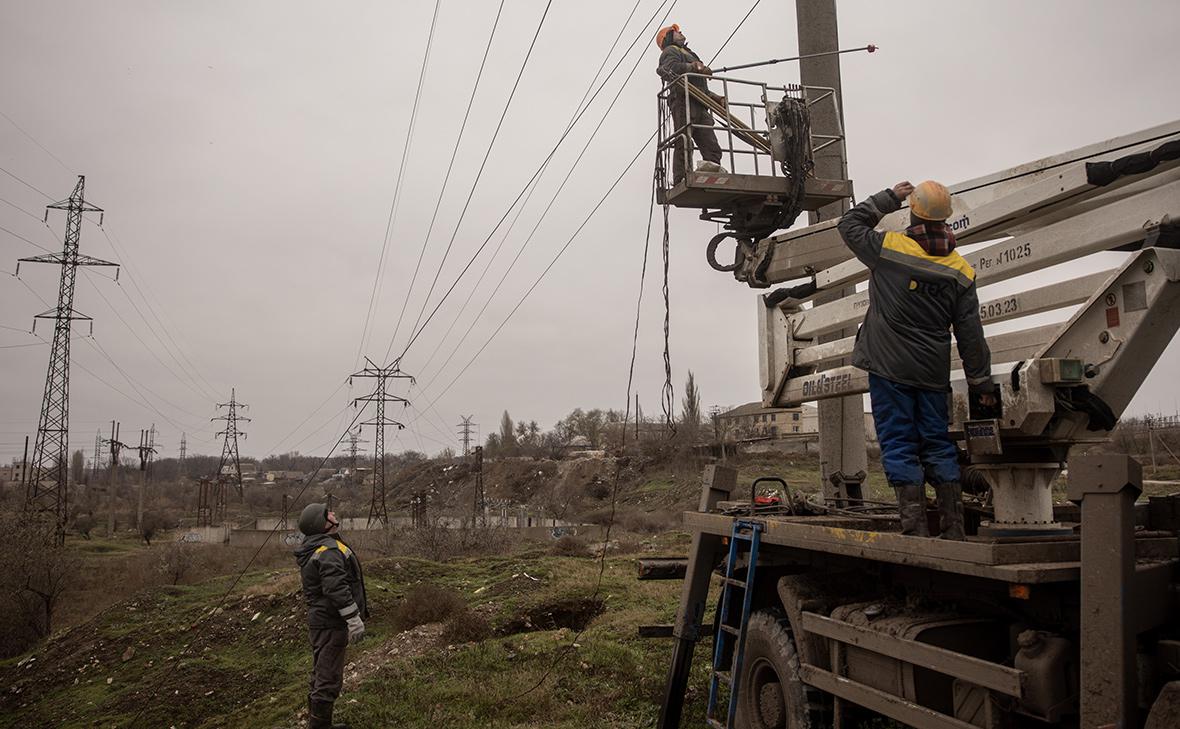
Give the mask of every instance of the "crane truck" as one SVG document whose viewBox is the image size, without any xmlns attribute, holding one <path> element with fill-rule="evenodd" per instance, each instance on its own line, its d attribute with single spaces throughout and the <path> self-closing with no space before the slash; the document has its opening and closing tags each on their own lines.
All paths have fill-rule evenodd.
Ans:
<svg viewBox="0 0 1180 729">
<path fill-rule="evenodd" d="M 954 184 L 952 228 L 977 278 L 1000 397 L 993 409 L 970 399 L 960 371 L 951 386 L 952 437 L 961 445 L 969 503 L 966 542 L 901 535 L 890 505 L 866 498 L 865 474 L 827 473 L 821 495 L 803 498 L 773 473 L 739 494 L 736 471 L 721 464 L 706 466 L 699 508 L 683 517 L 692 539 L 672 638 L 674 646 L 657 726 L 679 727 L 697 643 L 711 638 L 707 688 L 706 724 L 719 729 L 810 729 L 859 726 L 867 718 L 927 729 L 1180 727 L 1180 493 L 1141 499 L 1142 469 L 1134 459 L 1099 447 L 1180 328 L 1180 130 L 1179 120 Z M 847 364 L 868 300 L 866 269 L 841 243 L 834 219 L 780 233 L 800 213 L 851 195 L 851 181 L 815 179 L 810 161 L 817 149 L 842 141 L 842 129 L 811 129 L 809 109 L 837 101 L 832 89 L 781 87 L 717 76 L 729 104 L 712 110 L 730 170 L 667 178 L 667 155 L 692 152 L 690 143 L 677 150 L 668 103 L 692 103 L 690 93 L 662 94 L 658 196 L 661 203 L 701 210 L 701 217 L 725 227 L 707 246 L 710 264 L 754 288 L 794 284 L 756 297 L 762 404 L 785 408 L 828 398 L 864 396 L 868 374 Z M 879 230 L 904 230 L 905 209 L 883 218 Z M 718 262 L 718 247 L 729 237 L 735 240 L 733 261 Z"/>
</svg>

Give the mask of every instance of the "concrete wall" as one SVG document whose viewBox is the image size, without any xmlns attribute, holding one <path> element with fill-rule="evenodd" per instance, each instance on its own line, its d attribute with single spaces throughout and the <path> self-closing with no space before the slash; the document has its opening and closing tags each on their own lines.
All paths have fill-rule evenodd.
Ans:
<svg viewBox="0 0 1180 729">
<path fill-rule="evenodd" d="M 302 542 L 303 538 L 302 534 L 293 530 L 281 530 L 274 532 L 268 529 L 234 529 L 228 533 L 228 544 L 259 548 L 265 543 L 268 549 L 292 550 Z M 567 526 L 541 526 L 514 528 L 510 530 L 513 537 L 538 541 L 555 540 L 563 536 L 579 536 L 590 540 L 601 539 L 604 534 L 604 527 L 596 525 L 571 525 Z M 385 534 L 380 530 L 361 530 L 353 532 L 346 532 L 344 536 L 349 545 L 361 550 L 381 545 Z"/>
<path fill-rule="evenodd" d="M 796 435 L 747 443 L 739 444 L 739 450 L 744 453 L 792 453 L 799 454 L 819 452 L 819 442 L 817 434 Z"/>
<path fill-rule="evenodd" d="M 229 542 L 231 529 L 227 526 L 212 526 L 210 527 L 190 527 L 179 530 L 176 536 L 177 541 L 188 543 L 213 544 L 223 544 Z"/>
<path fill-rule="evenodd" d="M 549 517 L 508 512 L 487 514 L 487 523 L 488 527 L 523 528 L 572 526 L 572 523 L 559 520 Z M 367 517 L 341 517 L 341 532 L 352 533 L 369 530 Z M 462 528 L 469 525 L 469 519 L 449 516 L 430 517 L 430 522 L 447 528 Z M 281 521 L 281 517 L 260 517 L 255 519 L 254 530 L 270 531 L 277 528 Z M 411 528 L 413 524 L 412 517 L 403 515 L 394 515 L 389 517 L 389 527 L 394 528 Z M 293 531 L 297 531 L 297 515 L 288 518 L 286 526 Z"/>
</svg>

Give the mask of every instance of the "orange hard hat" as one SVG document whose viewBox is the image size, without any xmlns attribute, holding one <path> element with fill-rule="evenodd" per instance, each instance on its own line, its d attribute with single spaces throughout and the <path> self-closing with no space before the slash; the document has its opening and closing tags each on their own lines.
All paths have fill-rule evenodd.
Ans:
<svg viewBox="0 0 1180 729">
<path fill-rule="evenodd" d="M 662 28 L 658 31 L 655 37 L 655 41 L 658 48 L 663 49 L 665 38 L 673 31 L 679 32 L 681 27 L 677 24 L 672 24 L 672 25 Z"/>
<path fill-rule="evenodd" d="M 952 215 L 951 194 L 947 188 L 940 183 L 930 180 L 926 180 L 915 187 L 908 200 L 911 213 L 915 216 L 924 220 L 935 221 L 944 221 Z"/>
</svg>

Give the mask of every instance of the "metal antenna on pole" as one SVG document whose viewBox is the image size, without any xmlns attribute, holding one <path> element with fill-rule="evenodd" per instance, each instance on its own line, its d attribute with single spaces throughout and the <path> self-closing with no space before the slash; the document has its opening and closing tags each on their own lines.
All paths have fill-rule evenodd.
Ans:
<svg viewBox="0 0 1180 729">
<path fill-rule="evenodd" d="M 386 502 L 386 486 L 384 434 L 386 425 L 396 426 L 399 430 L 404 429 L 404 425 L 385 416 L 385 402 L 402 403 L 405 408 L 411 403 L 408 399 L 387 394 L 388 380 L 393 379 L 408 379 L 412 386 L 415 382 L 414 378 L 400 370 L 400 360 L 396 360 L 391 364 L 381 368 L 366 357 L 366 367 L 350 376 L 349 383 L 354 378 L 371 378 L 377 381 L 375 389 L 371 394 L 354 399 L 354 406 L 360 402 L 372 402 L 376 404 L 376 413 L 375 417 L 360 424 L 361 426 L 372 425 L 375 429 L 375 448 L 372 497 L 367 525 L 371 527 L 375 523 L 388 524 L 388 516 Z"/>
<path fill-rule="evenodd" d="M 250 418 L 238 415 L 238 409 L 248 409 L 249 406 L 236 401 L 236 389 L 231 388 L 231 400 L 227 403 L 217 403 L 217 409 L 227 408 L 226 414 L 212 418 L 210 422 L 219 420 L 226 422 L 225 429 L 216 433 L 215 437 L 224 436 L 223 450 L 216 477 L 217 481 L 220 485 L 218 491 L 218 509 L 224 512 L 224 485 L 227 481 L 225 467 L 232 464 L 233 469 L 232 474 L 239 498 L 243 495 L 242 477 L 238 441 L 238 436 L 247 437 L 246 432 L 239 430 L 238 422 L 251 422 Z"/>
<path fill-rule="evenodd" d="M 83 212 L 103 212 L 99 208 L 84 202 L 85 176 L 79 176 L 75 188 L 68 199 L 47 206 L 46 221 L 49 209 L 66 210 L 66 226 L 62 252 L 18 259 L 16 275 L 21 262 L 50 263 L 61 265 L 58 300 L 56 308 L 35 316 L 34 332 L 37 318 L 54 320 L 54 333 L 34 449 L 31 474 L 26 483 L 24 510 L 34 517 L 47 518 L 51 523 L 54 538 L 58 544 L 63 543 L 68 513 L 68 448 L 70 343 L 72 320 L 93 321 L 75 310 L 73 306 L 77 271 L 78 266 L 114 266 L 118 264 L 78 254 Z"/>
</svg>

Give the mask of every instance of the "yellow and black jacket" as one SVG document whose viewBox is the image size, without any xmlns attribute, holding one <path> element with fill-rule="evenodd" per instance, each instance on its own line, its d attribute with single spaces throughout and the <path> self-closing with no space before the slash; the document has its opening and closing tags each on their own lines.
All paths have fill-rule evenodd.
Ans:
<svg viewBox="0 0 1180 729">
<path fill-rule="evenodd" d="M 884 215 L 901 208 L 900 200 L 888 189 L 875 194 L 845 213 L 838 226 L 843 240 L 858 259 L 870 269 L 869 309 L 858 333 L 853 356 L 853 365 L 896 382 L 930 390 L 949 390 L 951 332 L 953 328 L 967 381 L 972 388 L 991 388 L 991 357 L 981 325 L 974 269 L 954 249 L 947 255 L 931 255 L 914 239 L 897 232 L 882 233 L 873 229 Z"/>
<path fill-rule="evenodd" d="M 363 620 L 369 618 L 363 576 L 359 560 L 353 551 L 344 542 L 333 535 L 314 534 L 305 537 L 304 541 L 294 552 L 300 571 L 304 598 L 306 602 L 309 628 L 345 628 L 347 619 L 359 614 Z"/>
</svg>

